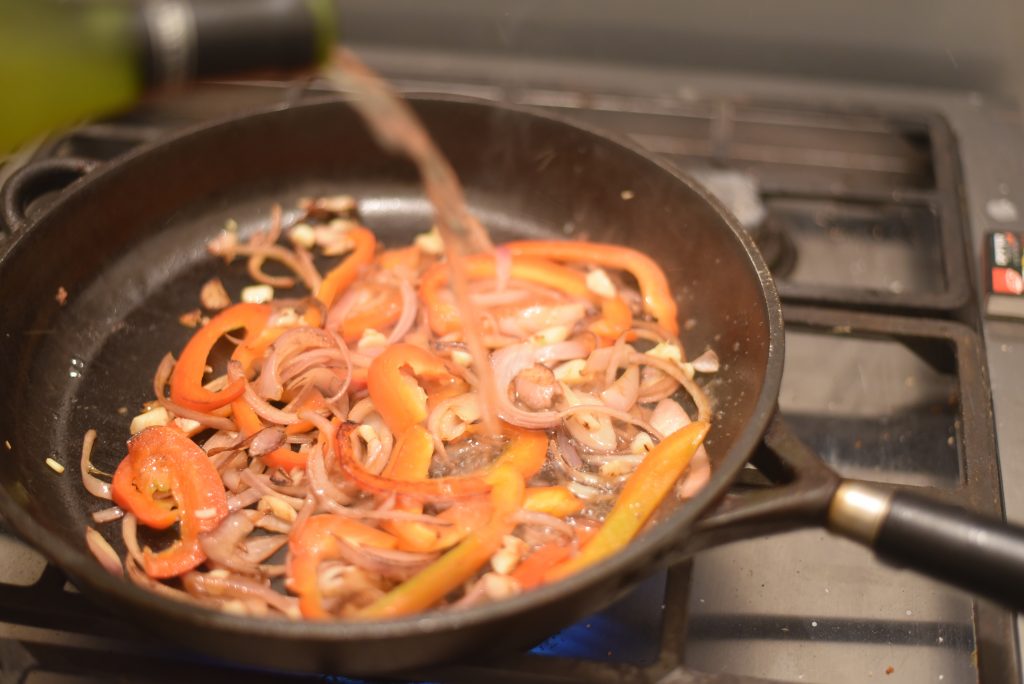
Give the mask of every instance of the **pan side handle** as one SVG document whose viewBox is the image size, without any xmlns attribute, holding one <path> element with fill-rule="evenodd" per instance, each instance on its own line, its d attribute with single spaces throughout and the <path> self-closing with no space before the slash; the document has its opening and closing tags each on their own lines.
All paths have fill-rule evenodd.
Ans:
<svg viewBox="0 0 1024 684">
<path fill-rule="evenodd" d="M 0 191 L 0 205 L 5 223 L 9 231 L 16 231 L 22 228 L 27 222 L 26 210 L 32 201 L 49 192 L 62 189 L 80 178 L 97 166 L 98 162 L 94 160 L 75 157 L 60 157 L 29 163 L 12 174 Z"/>
<path fill-rule="evenodd" d="M 1024 608 L 1024 527 L 977 515 L 958 507 L 934 501 L 916 494 L 904 491 L 895 492 L 860 482 L 842 482 L 830 505 L 828 521 L 831 530 L 873 547 L 880 558 L 893 564 L 909 567 L 930 576 L 992 599 L 1019 610 Z"/>
</svg>

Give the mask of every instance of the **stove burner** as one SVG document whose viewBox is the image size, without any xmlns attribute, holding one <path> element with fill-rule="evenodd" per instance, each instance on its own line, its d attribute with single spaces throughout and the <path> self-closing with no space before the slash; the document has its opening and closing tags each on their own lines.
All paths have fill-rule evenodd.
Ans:
<svg viewBox="0 0 1024 684">
<path fill-rule="evenodd" d="M 756 244 L 773 276 L 777 279 L 784 279 L 791 274 L 796 265 L 798 257 L 798 251 L 795 243 L 782 223 L 777 217 L 769 215 L 757 230 L 752 232 Z"/>
</svg>

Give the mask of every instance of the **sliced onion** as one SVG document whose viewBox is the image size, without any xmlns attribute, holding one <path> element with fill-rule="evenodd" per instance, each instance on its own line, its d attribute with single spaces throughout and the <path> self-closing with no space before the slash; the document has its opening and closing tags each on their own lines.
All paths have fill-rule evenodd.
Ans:
<svg viewBox="0 0 1024 684">
<path fill-rule="evenodd" d="M 607 405 L 620 411 L 629 411 L 638 400 L 640 388 L 640 376 L 639 365 L 630 365 L 618 379 L 600 393 L 600 399 Z"/>
<path fill-rule="evenodd" d="M 678 367 L 672 362 L 645 354 L 634 353 L 629 355 L 629 362 L 645 364 L 653 366 L 674 378 L 692 397 L 698 410 L 698 421 L 710 421 L 711 415 L 711 406 L 708 398 L 701 388 Z"/>
<path fill-rule="evenodd" d="M 122 518 L 125 513 L 119 506 L 112 506 L 92 513 L 92 517 L 95 522 L 99 524 L 110 522 Z"/>
<path fill-rule="evenodd" d="M 137 539 L 137 520 L 133 514 L 126 512 L 122 520 L 122 535 L 129 557 L 141 566 L 143 561 L 143 555 Z"/>
<path fill-rule="evenodd" d="M 391 345 L 403 339 L 412 327 L 416 320 L 418 309 L 418 299 L 412 286 L 407 280 L 403 279 L 399 281 L 399 289 L 401 297 L 401 314 L 387 338 L 387 344 Z"/>
<path fill-rule="evenodd" d="M 297 598 L 283 595 L 275 591 L 267 584 L 250 578 L 230 575 L 225 577 L 212 573 L 203 573 L 192 571 L 185 574 L 182 578 L 184 587 L 193 595 L 224 597 L 244 599 L 257 599 L 287 615 L 297 614 Z"/>
<path fill-rule="evenodd" d="M 708 349 L 690 363 L 696 372 L 707 373 L 714 373 L 718 372 L 720 365 L 719 357 L 712 349 Z"/>
<path fill-rule="evenodd" d="M 112 499 L 112 489 L 111 484 L 100 480 L 92 474 L 93 468 L 90 458 L 97 434 L 95 429 L 90 429 L 86 431 L 84 438 L 81 451 L 80 464 L 81 476 L 83 484 L 87 491 L 99 498 L 110 500 Z"/>
<path fill-rule="evenodd" d="M 241 545 L 245 539 L 254 530 L 254 525 L 243 512 L 234 512 L 224 519 L 218 527 L 208 533 L 200 535 L 199 541 L 200 547 L 207 556 L 210 561 L 240 573 L 253 574 L 257 571 L 256 563 L 244 560 L 240 555 Z"/>
<path fill-rule="evenodd" d="M 101 533 L 91 527 L 87 526 L 85 530 L 85 539 L 87 546 L 97 560 L 106 571 L 116 576 L 122 576 L 124 571 L 120 557 L 118 555 Z"/>
</svg>

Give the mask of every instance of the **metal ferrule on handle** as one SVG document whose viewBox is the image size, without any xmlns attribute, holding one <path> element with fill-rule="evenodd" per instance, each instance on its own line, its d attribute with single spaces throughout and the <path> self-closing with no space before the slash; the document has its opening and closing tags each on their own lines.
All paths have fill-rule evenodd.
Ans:
<svg viewBox="0 0 1024 684">
<path fill-rule="evenodd" d="M 1019 609 L 1024 608 L 1024 527 L 980 516 L 959 507 L 937 502 L 906 491 L 892 492 L 877 486 L 858 482 L 842 482 L 833 498 L 828 513 L 828 527 L 833 531 L 873 547 L 879 557 L 894 564 L 909 567 L 928 575 Z"/>
</svg>

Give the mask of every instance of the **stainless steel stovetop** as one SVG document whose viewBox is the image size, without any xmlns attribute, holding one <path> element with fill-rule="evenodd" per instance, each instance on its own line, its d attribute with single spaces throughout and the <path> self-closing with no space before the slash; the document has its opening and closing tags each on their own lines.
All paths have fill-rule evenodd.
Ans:
<svg viewBox="0 0 1024 684">
<path fill-rule="evenodd" d="M 985 320 L 979 282 L 983 233 L 996 228 L 1022 229 L 1017 207 L 1024 207 L 1024 137 L 1016 111 L 971 93 L 891 90 L 672 71 L 636 71 L 599 65 L 517 61 L 364 49 L 362 55 L 408 92 L 447 92 L 549 108 L 631 137 L 707 181 L 757 234 L 781 287 L 787 324 L 787 358 L 780 407 L 798 434 L 843 475 L 922 488 L 1024 522 L 1024 465 L 1015 455 L 1024 444 L 1024 424 L 1013 419 L 1024 406 L 1024 389 L 1013 372 L 1024 367 L 1024 322 Z M 801 530 L 706 551 L 688 565 L 657 575 L 613 608 L 562 633 L 531 652 L 499 662 L 469 663 L 421 675 L 432 681 L 586 681 L 739 682 L 773 680 L 800 682 L 999 682 L 1019 679 L 1019 650 L 1011 614 L 911 573 L 878 564 L 869 552 L 820 530 Z M 0 536 L 0 664 L 13 681 L 108 681 L 120 672 L 130 681 L 214 681 L 237 675 L 260 681 L 293 680 L 285 674 L 236 670 L 153 641 L 83 601 L 56 570 L 11 536 Z M 155 101 L 114 122 L 89 126 L 44 148 L 39 154 L 108 156 L 186 124 L 255 107 L 284 103 L 316 92 L 316 84 L 212 84 L 179 99 Z"/>
</svg>

